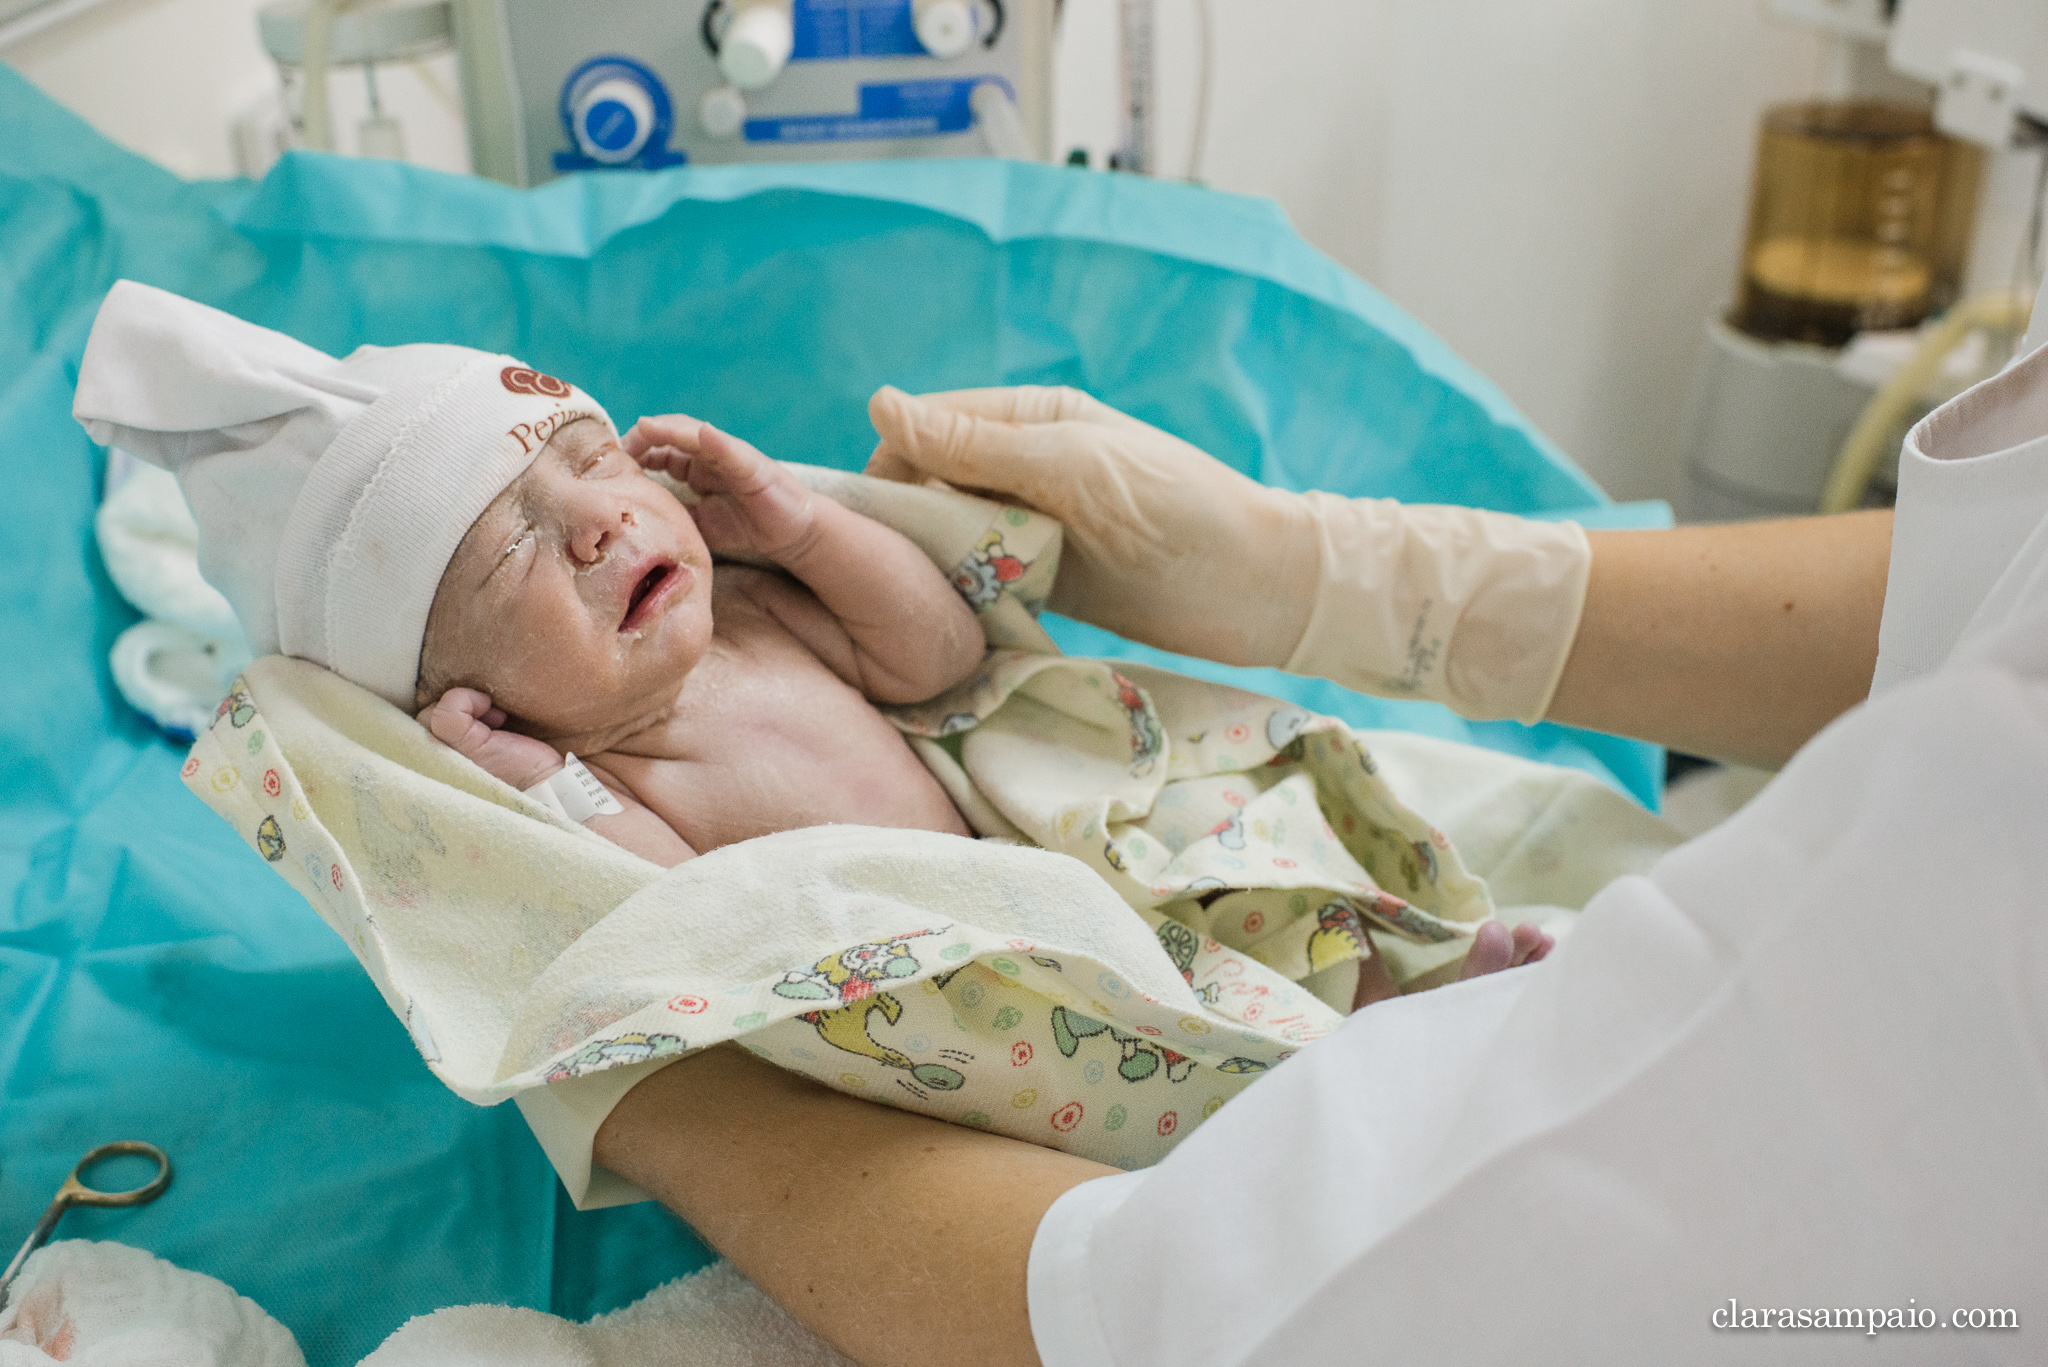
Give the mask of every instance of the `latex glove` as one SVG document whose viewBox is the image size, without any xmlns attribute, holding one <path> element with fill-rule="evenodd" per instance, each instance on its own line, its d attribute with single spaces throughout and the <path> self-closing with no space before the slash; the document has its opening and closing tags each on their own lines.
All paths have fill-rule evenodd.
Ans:
<svg viewBox="0 0 2048 1367">
<path fill-rule="evenodd" d="M 1065 524 L 1067 542 L 1049 606 L 1147 644 L 1224 663 L 1282 668 L 1376 694 L 1437 700 L 1474 719 L 1539 720 L 1547 708 L 1576 632 L 1590 564 L 1590 548 L 1580 527 L 1470 509 L 1286 492 L 1258 484 L 1177 438 L 1068 388 L 1020 387 L 913 396 L 885 387 L 872 399 L 869 412 L 881 439 L 867 470 L 873 476 L 913 482 L 931 479 L 1033 506 Z"/>
</svg>

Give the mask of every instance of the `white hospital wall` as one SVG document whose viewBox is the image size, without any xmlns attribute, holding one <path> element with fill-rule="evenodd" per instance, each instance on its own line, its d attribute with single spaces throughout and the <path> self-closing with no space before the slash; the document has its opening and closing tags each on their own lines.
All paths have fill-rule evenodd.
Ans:
<svg viewBox="0 0 2048 1367">
<path fill-rule="evenodd" d="M 1568 452 L 1619 497 L 1675 497 L 1677 429 L 1705 317 L 1733 282 L 1756 116 L 1764 103 L 1810 90 L 1819 60 L 1809 36 L 1764 24 L 1753 0 L 1215 0 L 1217 56 L 1204 180 L 1220 188 L 1277 198 L 1306 237 L 1404 305 L 1492 377 Z M 274 87 L 275 76 L 254 35 L 255 0 L 110 0 L 0 55 L 111 136 L 187 176 L 232 173 L 226 122 Z M 1068 0 L 1059 74 L 1057 145 L 1105 152 L 1115 139 L 1115 0 Z M 1195 74 L 1195 0 L 1159 0 L 1159 170 L 1186 174 Z M 419 161 L 462 165 L 461 141 L 418 83 L 401 71 L 385 78 L 384 95 L 405 120 Z M 342 74 L 333 83 L 345 148 L 361 103 L 360 82 Z"/>
<path fill-rule="evenodd" d="M 258 43 L 253 19 L 258 0 L 110 0 L 0 50 L 0 58 L 113 139 L 188 177 L 226 176 L 233 172 L 227 129 L 229 118 L 277 84 L 274 70 Z"/>
<path fill-rule="evenodd" d="M 277 70 L 258 41 L 255 13 L 265 0 L 103 0 L 88 10 L 0 50 L 0 58 L 114 140 L 191 179 L 237 174 L 228 129 L 232 120 L 278 90 Z M 379 67 L 380 102 L 405 125 L 412 160 L 444 170 L 468 170 L 468 153 L 455 110 L 438 96 L 455 97 L 453 57 L 444 56 L 427 63 L 439 93 L 407 66 Z M 368 108 L 361 75 L 346 68 L 335 70 L 330 88 L 340 150 L 353 152 L 356 125 Z"/>
<path fill-rule="evenodd" d="M 1676 440 L 1707 316 L 1733 287 L 1758 115 L 1765 104 L 1814 91 L 1821 47 L 1810 34 L 1765 23 L 1753 0 L 1214 0 L 1218 57 L 1204 178 L 1210 185 L 1279 199 L 1304 236 L 1407 308 L 1498 383 L 1541 428 L 1619 498 L 1677 497 L 1681 484 Z M 1114 0 L 1068 0 L 1059 143 L 1105 150 L 1115 142 Z M 1182 175 L 1187 163 L 1197 0 L 1159 0 L 1162 171 Z"/>
</svg>

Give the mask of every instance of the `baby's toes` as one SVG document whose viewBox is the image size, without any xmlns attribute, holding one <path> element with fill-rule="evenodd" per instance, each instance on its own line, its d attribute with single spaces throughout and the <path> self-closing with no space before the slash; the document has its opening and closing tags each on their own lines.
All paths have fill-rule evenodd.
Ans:
<svg viewBox="0 0 2048 1367">
<path fill-rule="evenodd" d="M 1498 921 L 1488 921 L 1478 927 L 1467 953 L 1460 976 L 1461 980 L 1482 976 L 1503 970 L 1513 963 L 1514 943 L 1507 927 Z"/>
<path fill-rule="evenodd" d="M 1554 939 L 1534 924 L 1526 922 L 1513 927 L 1511 965 L 1518 966 L 1539 961 L 1546 956 L 1555 943 Z"/>
</svg>

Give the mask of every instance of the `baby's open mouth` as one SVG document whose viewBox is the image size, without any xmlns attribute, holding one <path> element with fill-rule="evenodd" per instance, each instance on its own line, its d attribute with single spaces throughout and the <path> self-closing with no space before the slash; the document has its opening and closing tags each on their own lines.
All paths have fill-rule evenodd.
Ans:
<svg viewBox="0 0 2048 1367">
<path fill-rule="evenodd" d="M 619 630 L 623 632 L 639 630 L 652 621 L 683 578 L 675 564 L 658 563 L 642 576 L 631 592 Z"/>
</svg>

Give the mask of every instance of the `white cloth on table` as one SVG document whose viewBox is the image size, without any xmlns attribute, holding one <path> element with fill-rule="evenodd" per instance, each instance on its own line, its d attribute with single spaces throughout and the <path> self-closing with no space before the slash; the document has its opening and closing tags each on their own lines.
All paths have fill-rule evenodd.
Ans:
<svg viewBox="0 0 2048 1367">
<path fill-rule="evenodd" d="M 50 1244 L 30 1257 L 0 1314 L 0 1367 L 307 1367 L 291 1332 L 224 1283 L 119 1243 L 67 1240 Z M 853 1367 L 849 1360 L 818 1338 L 725 1262 L 660 1286 L 631 1305 L 580 1324 L 529 1309 L 492 1305 L 458 1306 L 415 1317 L 389 1335 L 362 1367 L 757 1367 Z"/>
<path fill-rule="evenodd" d="M 361 1367 L 760 1367 L 856 1367 L 727 1264 L 722 1262 L 656 1289 L 635 1304 L 580 1324 L 532 1310 L 482 1305 L 445 1309 L 408 1321 L 362 1362 Z"/>
<path fill-rule="evenodd" d="M 29 1257 L 0 1312 L 0 1367 L 44 1367 L 61 1362 L 73 1367 L 307 1367 L 292 1334 L 250 1300 L 216 1279 L 177 1267 L 143 1250 L 111 1242 L 65 1240 L 47 1245 Z"/>
<path fill-rule="evenodd" d="M 1033 1330 L 1046 1367 L 1434 1362 L 2039 1361 L 2048 1300 L 2037 1271 L 2048 1257 L 2048 1070 L 2048 922 L 2048 516 L 2048 360 L 2037 355 L 1920 426 L 1903 481 L 1877 695 L 1814 739 L 1748 809 L 1591 901 L 1570 940 L 1542 965 L 1375 1006 L 1250 1090 L 1154 1169 L 1087 1182 L 1054 1205 L 1037 1232 L 1028 1276 Z M 1714 1315 L 1733 1309 L 1854 1309 L 2017 1310 L 2017 1332 L 1720 1330 Z"/>
<path fill-rule="evenodd" d="M 120 592 L 147 619 L 124 629 L 109 652 L 110 671 L 124 699 L 165 731 L 189 741 L 207 726 L 219 700 L 252 656 L 231 604 L 200 574 L 197 561 L 199 531 L 174 476 L 115 448 L 108 453 L 103 501 L 95 519 L 95 535 L 107 572 Z"/>
</svg>

